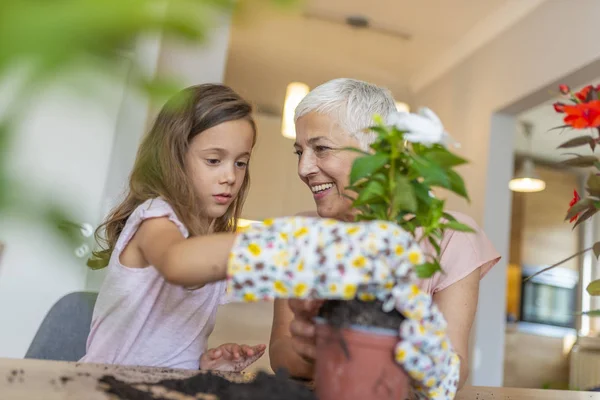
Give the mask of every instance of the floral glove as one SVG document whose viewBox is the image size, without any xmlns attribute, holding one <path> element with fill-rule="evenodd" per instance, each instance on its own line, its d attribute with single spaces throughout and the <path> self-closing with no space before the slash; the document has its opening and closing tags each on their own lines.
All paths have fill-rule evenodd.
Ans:
<svg viewBox="0 0 600 400">
<path fill-rule="evenodd" d="M 416 279 L 413 266 L 423 262 L 423 253 L 411 236 L 395 224 L 381 221 L 354 223 L 345 223 L 329 219 L 302 217 L 293 217 L 266 221 L 262 224 L 253 225 L 246 231 L 239 234 L 231 254 L 228 267 L 228 290 L 230 299 L 246 301 L 271 300 L 275 298 L 306 298 L 351 299 L 357 296 L 367 299 L 376 297 L 385 302 L 390 311 L 395 305 L 390 293 L 398 281 L 410 282 Z"/>
<path fill-rule="evenodd" d="M 228 293 L 233 301 L 271 300 L 275 298 L 299 298 L 380 300 L 384 302 L 384 310 L 389 311 L 395 307 L 406 317 L 399 328 L 400 341 L 396 347 L 395 358 L 413 380 L 415 393 L 419 399 L 453 398 L 457 388 L 459 372 L 459 360 L 446 335 L 446 322 L 429 295 L 418 288 L 414 266 L 424 262 L 423 252 L 411 236 L 394 223 L 380 221 L 353 223 L 345 223 L 333 220 L 303 217 L 266 220 L 263 224 L 253 225 L 236 239 L 228 264 Z"/>
<path fill-rule="evenodd" d="M 442 314 L 432 300 L 431 296 L 413 284 L 398 285 L 393 291 L 397 310 L 407 318 L 400 325 L 400 340 L 396 347 L 395 359 L 404 369 L 415 382 L 414 389 L 417 399 L 451 399 L 455 396 L 458 385 L 460 370 L 460 361 L 458 356 L 454 351 L 447 335 L 447 324 Z"/>
</svg>

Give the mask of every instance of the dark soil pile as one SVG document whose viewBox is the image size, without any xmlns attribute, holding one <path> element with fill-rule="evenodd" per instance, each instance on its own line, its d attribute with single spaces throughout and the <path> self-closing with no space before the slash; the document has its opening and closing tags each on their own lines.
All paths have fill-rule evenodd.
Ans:
<svg viewBox="0 0 600 400">
<path fill-rule="evenodd" d="M 128 383 L 106 374 L 100 379 L 105 391 L 123 400 L 161 400 L 172 399 L 173 392 L 199 399 L 204 395 L 214 395 L 214 399 L 223 400 L 317 400 L 315 394 L 306 386 L 292 380 L 283 371 L 273 375 L 261 372 L 252 381 L 245 383 L 234 383 L 220 376 L 211 373 L 201 374 L 185 379 L 170 379 L 151 384 L 143 383 Z M 157 395 L 158 391 L 151 389 L 166 389 L 169 393 L 169 397 Z"/>
<path fill-rule="evenodd" d="M 382 310 L 383 303 L 380 301 L 374 301 L 366 302 L 355 299 L 346 301 L 342 300 L 329 300 L 324 303 L 319 312 L 319 316 L 325 319 L 332 325 L 338 328 L 342 328 L 349 325 L 358 325 L 392 329 L 397 330 L 405 317 L 395 309 L 387 313 Z"/>
</svg>

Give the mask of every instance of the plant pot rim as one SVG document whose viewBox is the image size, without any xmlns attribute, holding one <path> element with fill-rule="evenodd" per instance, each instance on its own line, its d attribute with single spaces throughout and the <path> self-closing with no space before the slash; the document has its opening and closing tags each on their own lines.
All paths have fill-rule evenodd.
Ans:
<svg viewBox="0 0 600 400">
<path fill-rule="evenodd" d="M 360 325 L 354 324 L 349 324 L 351 325 L 344 326 L 343 329 L 348 329 L 369 334 L 385 336 L 391 336 L 396 337 L 400 334 L 398 329 L 381 328 L 379 327 Z M 315 316 L 312 320 L 318 325 L 325 325 L 329 323 L 325 319 L 321 317 Z"/>
</svg>

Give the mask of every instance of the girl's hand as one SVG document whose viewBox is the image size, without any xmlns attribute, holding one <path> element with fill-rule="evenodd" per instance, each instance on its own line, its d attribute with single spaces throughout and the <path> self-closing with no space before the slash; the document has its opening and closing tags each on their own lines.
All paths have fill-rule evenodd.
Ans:
<svg viewBox="0 0 600 400">
<path fill-rule="evenodd" d="M 227 372 L 240 372 L 258 360 L 265 353 L 266 345 L 262 344 L 254 346 L 242 345 L 231 343 L 227 343 L 221 345 L 216 348 L 207 350 L 200 358 L 200 370 L 213 370 Z"/>
</svg>

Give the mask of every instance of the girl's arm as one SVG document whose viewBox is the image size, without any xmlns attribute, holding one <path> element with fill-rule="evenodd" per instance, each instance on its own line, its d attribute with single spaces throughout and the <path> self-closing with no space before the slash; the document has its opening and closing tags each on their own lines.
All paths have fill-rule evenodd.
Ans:
<svg viewBox="0 0 600 400">
<path fill-rule="evenodd" d="M 227 261 L 235 240 L 236 235 L 232 233 L 223 233 L 186 238 L 181 233 L 175 224 L 166 217 L 147 219 L 142 223 L 131 243 L 143 259 L 146 265 L 153 265 L 163 276 L 170 283 L 187 287 L 194 287 L 225 279 L 227 275 Z"/>
</svg>

